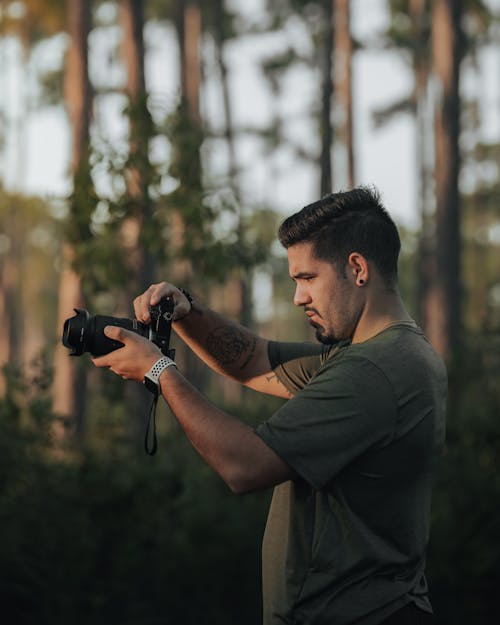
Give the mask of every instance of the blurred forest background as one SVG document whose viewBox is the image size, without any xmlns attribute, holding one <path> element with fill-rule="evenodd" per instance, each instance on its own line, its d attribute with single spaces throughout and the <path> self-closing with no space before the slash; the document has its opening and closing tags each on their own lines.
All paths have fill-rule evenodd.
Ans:
<svg viewBox="0 0 500 625">
<path fill-rule="evenodd" d="M 159 413 L 160 448 L 155 458 L 145 456 L 142 445 L 148 399 L 140 386 L 91 367 L 87 357 L 69 359 L 60 341 L 63 322 L 77 306 L 95 313 L 131 316 L 131 299 L 151 283 L 166 277 L 268 337 L 297 340 L 311 338 L 301 315 L 293 310 L 286 258 L 274 241 L 282 214 L 271 197 L 251 202 L 243 177 L 241 152 L 246 140 L 258 145 L 265 158 L 284 150 L 293 156 L 295 169 L 313 171 L 318 183 L 315 199 L 333 190 L 376 181 L 358 179 L 352 62 L 361 51 L 393 50 L 404 62 L 409 93 L 386 107 L 372 111 L 373 125 L 381 128 L 400 116 L 409 117 L 416 131 L 417 227 L 402 226 L 401 290 L 413 314 L 450 366 L 448 440 L 435 491 L 428 571 L 438 625 L 500 622 L 497 592 L 500 585 L 500 149 L 498 138 L 483 132 L 485 123 L 500 123 L 500 100 L 485 115 L 479 79 L 484 51 L 500 56 L 500 3 L 496 0 L 387 0 L 388 28 L 365 42 L 352 36 L 350 0 L 261 0 L 259 19 L 253 19 L 238 0 L 0 1 L 0 347 L 0 601 L 2 613 L 18 625 L 255 624 L 260 622 L 260 547 L 269 492 L 236 499 L 191 450 L 164 406 Z M 27 193 L 24 182 L 30 146 L 25 134 L 31 113 L 47 107 L 65 111 L 71 147 L 67 165 L 68 194 L 39 197 Z M 235 77 L 227 64 L 228 51 L 237 41 L 265 42 L 277 32 L 285 45 L 269 46 L 260 66 L 261 85 L 274 103 L 269 125 L 241 125 L 234 120 Z M 252 424 L 272 413 L 279 403 L 247 392 L 208 373 L 180 344 L 175 344 L 181 369 L 211 398 Z M 291 118 L 282 93 L 298 68 L 309 75 L 310 107 L 303 119 Z M 8 50 L 15 49 L 22 73 L 15 117 L 6 111 Z M 171 75 L 173 93 L 156 94 L 147 82 L 154 71 Z M 14 164 L 6 146 L 14 134 L 18 146 Z M 307 128 L 300 139 L 288 132 L 290 124 Z M 6 165 L 18 173 L 7 180 Z M 290 196 L 290 213 L 300 208 Z"/>
</svg>

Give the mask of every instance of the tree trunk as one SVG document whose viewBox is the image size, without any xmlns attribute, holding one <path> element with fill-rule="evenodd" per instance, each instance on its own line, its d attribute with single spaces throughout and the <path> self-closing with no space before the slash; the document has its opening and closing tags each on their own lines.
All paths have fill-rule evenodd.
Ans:
<svg viewBox="0 0 500 625">
<path fill-rule="evenodd" d="M 409 14 L 412 25 L 412 33 L 414 46 L 413 65 L 415 80 L 413 94 L 413 102 L 416 118 L 416 134 L 418 178 L 417 200 L 419 204 L 419 214 L 423 217 L 429 200 L 430 184 L 429 144 L 432 134 L 429 121 L 428 85 L 429 81 L 429 56 L 427 48 L 425 22 L 429 9 L 427 0 L 409 0 Z"/>
<path fill-rule="evenodd" d="M 71 169 L 74 185 L 74 196 L 78 194 L 79 171 L 88 169 L 89 130 L 91 111 L 91 89 L 88 73 L 88 49 L 87 44 L 91 21 L 91 3 L 78 0 L 68 0 L 67 5 L 68 32 L 70 36 L 70 44 L 67 56 L 64 83 L 64 95 L 70 121 L 72 140 Z M 56 349 L 54 364 L 53 410 L 74 425 L 77 431 L 82 431 L 85 406 L 86 372 L 75 359 L 68 358 L 68 352 L 59 342 Z M 62 249 L 62 269 L 60 277 L 57 332 L 60 333 L 65 319 L 73 314 L 73 308 L 83 306 L 83 299 L 80 277 L 72 267 L 76 256 L 75 241 L 67 240 Z M 65 433 L 60 427 L 54 434 L 57 440 Z M 78 217 L 71 214 L 77 209 L 73 205 L 70 218 Z"/>
<path fill-rule="evenodd" d="M 128 317 L 133 317 L 133 299 L 151 285 L 155 280 L 154 260 L 144 236 L 144 231 L 152 220 L 152 202 L 148 185 L 151 167 L 149 156 L 149 146 L 152 133 L 152 123 L 147 104 L 147 95 L 145 75 L 144 16 L 143 0 L 120 0 L 120 19 L 123 31 L 122 53 L 127 73 L 125 90 L 128 100 L 129 142 L 129 159 L 124 171 L 127 191 L 128 211 L 121 225 L 121 239 L 127 261 L 130 278 L 119 302 L 117 314 Z M 147 413 L 150 400 L 150 396 L 146 389 L 136 384 L 127 384 L 124 389 L 126 403 L 131 409 L 134 418 L 129 422 L 131 434 L 135 439 L 142 431 L 143 418 Z"/>
<path fill-rule="evenodd" d="M 435 140 L 435 190 L 436 194 L 435 241 L 432 257 L 432 270 L 424 304 L 424 326 L 430 341 L 444 358 L 450 359 L 457 350 L 461 323 L 460 248 L 460 217 L 458 184 L 459 162 L 459 72 L 461 49 L 460 25 L 461 3 L 457 0 L 435 0 L 433 4 L 432 21 L 432 48 L 433 70 L 436 86 L 436 97 L 434 118 Z"/>
<path fill-rule="evenodd" d="M 425 23 L 429 10 L 429 0 L 409 0 L 409 15 L 412 23 L 414 80 L 413 101 L 416 125 L 415 137 L 416 143 L 416 159 L 418 171 L 416 200 L 418 213 L 420 217 L 420 229 L 418 245 L 417 286 L 418 318 L 424 325 L 425 313 L 425 305 L 427 290 L 432 280 L 433 267 L 432 263 L 433 249 L 433 216 L 431 211 L 434 207 L 433 166 L 429 155 L 433 147 L 432 143 L 434 139 L 429 98 L 429 78 L 430 72 L 428 46 L 425 36 Z"/>
<path fill-rule="evenodd" d="M 178 0 L 178 30 L 181 47 L 181 93 L 187 108 L 188 115 L 193 123 L 200 124 L 200 118 L 199 95 L 201 80 L 200 46 L 201 36 L 201 10 L 198 3 L 187 0 Z"/>
<path fill-rule="evenodd" d="M 150 285 L 154 280 L 154 263 L 147 247 L 141 239 L 141 232 L 145 222 L 151 219 L 152 210 L 147 181 L 147 171 L 150 167 L 149 158 L 149 145 L 150 117 L 147 107 L 147 95 L 145 81 L 143 28 L 144 30 L 143 4 L 142 0 L 122 0 L 120 7 L 120 14 L 123 31 L 123 55 L 127 71 L 126 91 L 129 101 L 129 164 L 125 170 L 128 197 L 129 196 L 131 207 L 122 225 L 122 233 L 123 243 L 133 278 L 125 296 L 126 300 L 124 314 L 130 314 L 133 298 Z"/>
<path fill-rule="evenodd" d="M 238 167 L 235 140 L 233 129 L 233 119 L 229 86 L 228 81 L 228 71 L 224 56 L 224 46 L 226 38 L 224 27 L 225 23 L 224 0 L 212 0 L 213 27 L 216 61 L 218 66 L 222 96 L 224 119 L 224 132 L 228 154 L 228 169 L 229 185 L 233 195 L 238 219 L 237 226 L 237 239 L 240 246 L 244 246 L 243 230 L 244 226 L 243 221 L 241 194 L 238 178 Z M 250 292 L 252 279 L 251 268 L 240 266 L 231 271 L 223 287 L 210 290 L 210 299 L 214 306 L 246 326 L 251 326 L 253 322 Z M 240 385 L 220 377 L 219 381 L 226 404 L 236 404 L 241 402 L 243 389 Z"/>
<path fill-rule="evenodd" d="M 325 0 L 324 5 L 324 16 L 325 30 L 323 40 L 323 68 L 322 91 L 321 124 L 320 122 L 321 136 L 320 175 L 320 194 L 322 197 L 333 192 L 332 165 L 333 129 L 332 120 L 332 107 L 334 83 L 333 69 L 334 39 L 333 7 L 335 0 Z"/>
<path fill-rule="evenodd" d="M 215 0 L 213 9 L 216 52 L 221 84 L 225 125 L 224 132 L 226 140 L 229 158 L 229 173 L 230 187 L 234 196 L 238 215 L 237 234 L 240 245 L 245 245 L 243 238 L 243 216 L 241 208 L 241 193 L 238 178 L 238 168 L 235 141 L 233 129 L 233 119 L 227 69 L 224 57 L 224 43 L 226 38 L 223 27 L 224 21 L 224 0 Z M 248 327 L 253 324 L 250 292 L 252 279 L 251 272 L 248 268 L 243 266 L 236 270 L 235 275 L 231 281 L 231 292 L 234 284 L 237 295 L 237 304 L 233 312 L 240 323 Z"/>
<path fill-rule="evenodd" d="M 19 308 L 19 265 L 20 261 L 19 252 L 19 233 L 17 233 L 15 209 L 11 207 L 7 211 L 6 223 L 8 224 L 5 234 L 9 243 L 9 247 L 0 257 L 0 398 L 5 396 L 7 391 L 6 380 L 2 370 L 5 365 L 20 365 L 19 358 L 19 328 L 18 324 Z"/>
<path fill-rule="evenodd" d="M 338 119 L 336 125 L 336 136 L 343 151 L 343 163 L 346 173 L 345 177 L 348 188 L 353 188 L 355 179 L 354 162 L 352 107 L 352 41 L 350 29 L 350 0 L 334 0 L 334 36 L 335 50 L 334 54 L 335 62 L 335 85 L 336 109 L 338 113 Z"/>
<path fill-rule="evenodd" d="M 179 205 L 173 207 L 171 218 L 172 230 L 171 235 L 171 250 L 174 261 L 171 266 L 173 280 L 180 286 L 186 286 L 198 295 L 206 294 L 203 281 L 196 277 L 191 259 L 182 254 L 182 249 L 192 234 L 187 228 L 185 215 L 183 201 L 190 204 L 202 200 L 201 163 L 199 148 L 201 144 L 201 121 L 199 95 L 201 82 L 201 67 L 200 50 L 202 26 L 200 3 L 190 0 L 176 0 L 176 29 L 179 47 L 181 100 L 178 111 L 181 129 L 174 146 L 175 156 L 178 163 L 179 186 L 181 190 Z M 203 389 L 206 383 L 205 368 L 199 359 L 183 344 L 178 345 L 178 357 L 193 383 L 199 388 Z M 197 210 L 192 206 L 191 211 Z"/>
</svg>

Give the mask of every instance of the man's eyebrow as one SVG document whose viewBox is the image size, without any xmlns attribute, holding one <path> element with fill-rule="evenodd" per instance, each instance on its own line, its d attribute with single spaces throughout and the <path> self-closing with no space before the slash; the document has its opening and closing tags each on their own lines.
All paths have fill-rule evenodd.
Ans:
<svg viewBox="0 0 500 625">
<path fill-rule="evenodd" d="M 291 280 L 294 281 L 298 279 L 305 278 L 313 277 L 317 274 L 314 272 L 300 272 L 293 275 L 290 275 Z"/>
</svg>

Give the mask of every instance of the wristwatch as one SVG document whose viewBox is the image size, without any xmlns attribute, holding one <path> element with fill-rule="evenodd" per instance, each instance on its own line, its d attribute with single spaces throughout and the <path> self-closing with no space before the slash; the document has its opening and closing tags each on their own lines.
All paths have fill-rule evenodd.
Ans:
<svg viewBox="0 0 500 625">
<path fill-rule="evenodd" d="M 159 393 L 159 379 L 162 372 L 167 368 L 171 366 L 177 366 L 174 360 L 166 356 L 163 356 L 155 362 L 149 371 L 145 375 L 143 382 L 148 390 L 157 396 Z"/>
</svg>

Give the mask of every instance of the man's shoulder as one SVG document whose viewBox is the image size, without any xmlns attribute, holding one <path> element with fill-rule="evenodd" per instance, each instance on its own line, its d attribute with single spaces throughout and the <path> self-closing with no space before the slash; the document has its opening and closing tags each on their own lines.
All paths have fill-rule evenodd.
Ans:
<svg viewBox="0 0 500 625">
<path fill-rule="evenodd" d="M 352 361 L 366 360 L 383 372 L 388 379 L 394 382 L 406 378 L 414 380 L 431 377 L 437 382 L 445 384 L 447 375 L 445 366 L 441 358 L 434 349 L 421 329 L 417 325 L 401 324 L 387 329 L 365 342 L 351 345 L 342 356 L 345 365 Z M 339 359 L 338 364 L 342 363 Z"/>
</svg>

